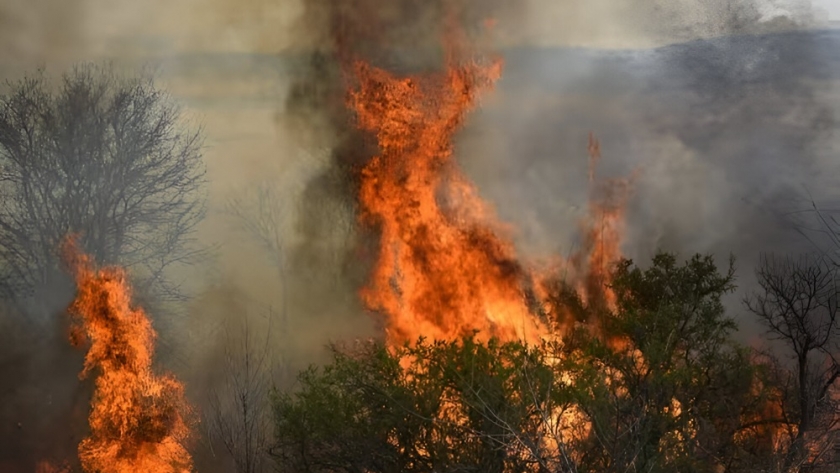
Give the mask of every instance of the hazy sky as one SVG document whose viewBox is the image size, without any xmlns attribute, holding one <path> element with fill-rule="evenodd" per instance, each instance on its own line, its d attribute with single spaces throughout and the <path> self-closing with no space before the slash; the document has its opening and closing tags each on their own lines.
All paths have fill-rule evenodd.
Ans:
<svg viewBox="0 0 840 473">
<path fill-rule="evenodd" d="M 0 59 L 52 62 L 105 56 L 168 55 L 199 51 L 228 51 L 273 53 L 306 44 L 306 33 L 293 28 L 302 10 L 302 0 L 126 0 L 0 0 Z M 765 21 L 780 16 L 792 16 L 801 20 L 810 14 L 812 20 L 840 20 L 840 0 L 660 0 L 519 0 L 506 16 L 498 18 L 497 36 L 501 43 L 516 44 L 567 45 L 615 48 L 641 47 L 683 40 L 688 36 L 713 36 L 721 34 L 720 15 L 734 4 L 748 5 L 759 10 Z M 821 9 L 823 13 L 812 11 L 811 6 Z"/>
<path fill-rule="evenodd" d="M 829 15 L 829 19 L 832 21 L 840 21 L 840 0 L 814 0 L 814 5 L 827 11 Z"/>
<path fill-rule="evenodd" d="M 307 45 L 306 32 L 294 28 L 303 8 L 300 0 L 0 0 L 0 67 L 5 67 L 0 75 L 16 75 L 40 65 L 59 71 L 75 62 L 111 57 L 137 64 L 167 58 L 166 88 L 187 102 L 195 120 L 205 125 L 208 144 L 207 159 L 211 176 L 211 198 L 223 198 L 225 191 L 282 168 L 290 176 L 289 163 L 306 162 L 299 172 L 310 173 L 311 158 L 287 146 L 288 139 L 274 121 L 285 92 L 284 79 L 267 68 L 252 67 L 247 63 L 226 63 L 229 59 L 217 58 L 193 67 L 188 59 L 196 53 L 219 52 L 272 54 Z M 759 12 L 764 23 L 782 15 L 805 21 L 840 20 L 840 0 L 594 0 L 517 0 L 515 9 L 497 21 L 497 37 L 502 44 L 566 45 L 611 48 L 635 48 L 673 43 L 700 36 L 726 35 L 721 16 L 734 5 L 746 5 Z"/>
</svg>

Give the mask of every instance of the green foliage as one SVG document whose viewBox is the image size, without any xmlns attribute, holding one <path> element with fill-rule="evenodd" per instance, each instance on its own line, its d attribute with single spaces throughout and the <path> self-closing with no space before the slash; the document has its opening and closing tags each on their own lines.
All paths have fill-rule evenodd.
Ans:
<svg viewBox="0 0 840 473">
<path fill-rule="evenodd" d="M 731 342 L 730 334 L 736 327 L 734 321 L 725 315 L 721 297 L 734 289 L 732 261 L 726 274 L 719 273 L 711 257 L 696 256 L 680 266 L 672 254 L 658 254 L 649 269 L 643 270 L 624 260 L 615 271 L 612 287 L 617 299 L 616 310 L 598 314 L 599 327 L 579 326 L 564 338 L 562 367 L 573 379 L 577 403 L 593 425 L 590 435 L 579 448 L 587 452 L 584 469 L 591 471 L 709 471 L 737 460 L 739 453 L 736 437 L 744 414 L 758 407 L 751 405 L 755 374 L 749 359 L 749 352 Z"/>
<path fill-rule="evenodd" d="M 419 341 L 415 346 L 389 350 L 380 344 L 370 343 L 351 353 L 335 350 L 333 363 L 323 368 L 306 370 L 300 377 L 301 388 L 296 394 L 277 394 L 275 398 L 278 445 L 272 452 L 280 465 L 291 471 L 401 472 L 454 471 L 494 472 L 527 471 L 538 461 L 531 457 L 543 448 L 540 444 L 543 414 L 561 400 L 551 392 L 556 374 L 547 362 L 544 351 L 515 343 L 502 344 L 492 341 L 484 345 L 467 338 L 457 343 Z"/>
<path fill-rule="evenodd" d="M 680 266 L 673 255 L 659 254 L 645 271 L 624 260 L 616 268 L 612 285 L 617 301 L 615 310 L 588 307 L 576 298 L 577 325 L 559 341 L 530 347 L 520 343 L 478 342 L 472 336 L 456 342 L 425 342 L 392 350 L 374 342 L 350 351 L 334 349 L 332 364 L 302 372 L 298 392 L 275 395 L 275 414 L 278 442 L 272 453 L 283 471 L 326 472 L 534 472 L 715 471 L 721 468 L 731 471 L 749 462 L 755 449 L 745 423 L 760 418 L 763 399 L 749 352 L 730 341 L 735 322 L 724 313 L 721 297 L 734 289 L 732 262 L 727 273 L 721 274 L 710 257 L 695 257 Z M 571 300 L 566 293 L 555 300 Z"/>
</svg>

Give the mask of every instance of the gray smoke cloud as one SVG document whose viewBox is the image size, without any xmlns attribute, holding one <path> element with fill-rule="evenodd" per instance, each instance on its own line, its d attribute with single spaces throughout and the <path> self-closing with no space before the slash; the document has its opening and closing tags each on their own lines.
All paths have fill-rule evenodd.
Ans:
<svg viewBox="0 0 840 473">
<path fill-rule="evenodd" d="M 516 224 L 518 245 L 527 256 L 572 252 L 578 243 L 577 224 L 586 211 L 587 183 L 586 136 L 592 130 L 601 139 L 605 156 L 598 174 L 609 178 L 640 170 L 627 216 L 628 229 L 625 253 L 643 263 L 656 250 L 678 251 L 686 257 L 695 252 L 714 253 L 723 264 L 731 252 L 737 256 L 741 290 L 752 288 L 752 269 L 761 251 L 796 252 L 813 250 L 809 243 L 793 230 L 785 213 L 809 205 L 803 198 L 805 188 L 821 201 L 832 200 L 834 190 L 828 179 L 838 168 L 831 156 L 836 98 L 832 95 L 838 64 L 836 50 L 840 36 L 826 25 L 824 14 L 805 1 L 743 1 L 700 2 L 624 2 L 551 5 L 527 1 L 514 17 L 500 16 L 496 45 L 507 61 L 503 78 L 459 137 L 458 157 L 485 197 L 495 204 L 502 219 Z M 425 46 L 440 41 L 440 5 L 455 2 L 436 3 L 419 16 L 412 2 L 366 2 L 352 6 L 322 1 L 306 3 L 311 16 L 303 16 L 306 28 L 325 32 L 309 69 L 302 69 L 284 113 L 308 123 L 331 124 L 332 128 L 318 127 L 336 139 L 333 154 L 339 182 L 353 182 L 349 171 L 373 153 L 369 143 L 354 133 L 341 103 L 344 85 L 335 63 L 328 60 L 336 39 L 353 38 L 350 54 L 396 69 L 410 68 L 423 58 L 434 64 L 437 58 L 422 47 L 411 49 L 413 65 L 400 62 L 404 38 Z M 554 27 L 560 32 L 536 40 L 528 35 L 528 21 L 538 25 L 537 14 L 551 18 L 556 9 L 568 13 Z M 503 3 L 487 9 L 461 1 L 472 22 L 506 11 Z M 608 43 L 632 48 L 620 51 L 583 47 Z M 591 27 L 615 30 L 608 39 L 593 36 Z M 338 187 L 314 180 L 310 192 Z M 740 312 L 739 293 L 729 304 L 736 315 Z M 749 334 L 754 333 L 749 320 L 742 320 Z M 342 198 L 352 200 L 352 186 Z M 303 216 L 317 219 L 317 211 Z"/>
<path fill-rule="evenodd" d="M 441 42 L 449 15 L 454 13 L 469 32 L 480 27 L 482 22 L 505 6 L 500 2 L 456 1 L 421 2 L 405 0 L 388 2 L 373 0 L 351 3 L 328 0 L 306 1 L 298 30 L 309 37 L 309 50 L 295 56 L 287 100 L 278 114 L 278 128 L 290 130 L 304 149 L 326 149 L 326 160 L 321 171 L 315 174 L 301 192 L 294 229 L 297 243 L 289 250 L 290 293 L 303 295 L 290 304 L 305 318 L 326 325 L 342 320 L 353 320 L 357 327 L 364 320 L 373 320 L 358 303 L 357 292 L 365 282 L 368 267 L 375 253 L 372 238 L 356 225 L 355 194 L 359 167 L 375 154 L 376 148 L 370 137 L 357 131 L 344 103 L 348 83 L 342 69 L 358 59 L 396 72 L 425 71 L 442 68 Z"/>
<path fill-rule="evenodd" d="M 603 140 L 603 173 L 618 176 L 638 167 L 640 172 L 628 216 L 627 255 L 643 262 L 657 249 L 681 252 L 685 257 L 694 252 L 712 252 L 722 264 L 730 252 L 738 257 L 739 292 L 730 299 L 730 311 L 740 320 L 746 339 L 757 333 L 750 319 L 741 315 L 740 297 L 754 286 L 752 271 L 762 251 L 793 253 L 816 250 L 794 227 L 814 223 L 812 215 L 795 213 L 810 208 L 809 194 L 827 209 L 840 197 L 831 179 L 838 171 L 835 113 L 837 109 L 838 29 L 795 29 L 770 33 L 732 34 L 717 38 L 705 38 L 659 48 L 613 53 L 585 50 L 517 50 L 509 53 L 508 79 L 500 85 L 500 104 L 482 114 L 467 147 L 475 176 L 506 218 L 521 223 L 526 246 L 535 247 L 537 253 L 574 245 L 574 223 L 585 209 L 586 133 L 591 129 Z M 499 149 L 509 157 L 500 168 L 487 168 L 484 158 Z M 506 130 L 504 139 L 479 131 L 484 127 Z M 484 139 L 494 144 L 482 147 Z"/>
</svg>

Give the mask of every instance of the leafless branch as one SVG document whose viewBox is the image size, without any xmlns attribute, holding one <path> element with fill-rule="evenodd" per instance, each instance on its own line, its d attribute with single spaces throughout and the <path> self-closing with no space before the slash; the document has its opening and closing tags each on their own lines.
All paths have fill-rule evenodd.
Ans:
<svg viewBox="0 0 840 473">
<path fill-rule="evenodd" d="M 9 85 L 9 92 L 0 98 L 0 241 L 0 287 L 10 296 L 19 297 L 50 285 L 58 276 L 58 243 L 69 233 L 78 233 L 81 245 L 102 264 L 119 264 L 131 269 L 136 278 L 148 281 L 148 288 L 176 297 L 178 288 L 167 284 L 164 274 L 173 265 L 188 264 L 201 254 L 192 235 L 204 212 L 202 190 L 204 175 L 201 153 L 200 130 L 188 131 L 180 127 L 180 111 L 167 94 L 157 89 L 151 77 L 120 78 L 107 67 L 83 65 L 64 75 L 56 87 L 42 72 Z"/>
<path fill-rule="evenodd" d="M 232 331 L 227 329 L 228 337 L 225 345 L 224 372 L 224 385 L 219 389 L 213 389 L 210 396 L 210 409 L 211 435 L 219 439 L 233 459 L 238 473 L 259 473 L 266 468 L 266 454 L 271 442 L 271 429 L 268 394 L 270 389 L 271 357 L 269 346 L 271 321 L 273 317 L 270 313 L 269 325 L 264 342 L 260 345 L 255 345 L 253 331 L 245 317 L 240 333 L 231 336 Z"/>
<path fill-rule="evenodd" d="M 790 414 L 796 427 L 785 464 L 787 469 L 806 456 L 813 462 L 835 445 L 835 433 L 838 420 L 836 401 L 830 393 L 840 375 L 840 366 L 837 362 L 838 318 L 840 311 L 840 281 L 837 267 L 825 255 L 817 254 L 795 258 L 764 255 L 756 272 L 760 290 L 745 298 L 745 305 L 767 329 L 770 337 L 783 343 L 792 353 L 795 363 L 792 379 L 795 383 L 796 411 Z"/>
</svg>

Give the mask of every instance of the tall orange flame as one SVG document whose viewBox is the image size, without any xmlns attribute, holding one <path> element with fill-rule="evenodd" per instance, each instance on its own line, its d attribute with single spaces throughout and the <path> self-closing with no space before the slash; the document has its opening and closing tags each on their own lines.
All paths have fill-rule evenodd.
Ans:
<svg viewBox="0 0 840 473">
<path fill-rule="evenodd" d="M 75 278 L 78 294 L 69 309 L 74 323 L 70 338 L 74 344 L 89 343 L 81 379 L 95 372 L 95 388 L 89 420 L 91 434 L 79 444 L 79 457 L 83 467 L 87 472 L 108 473 L 171 473 L 191 471 L 193 460 L 183 444 L 190 433 L 185 418 L 189 410 L 184 398 L 183 386 L 173 377 L 155 375 L 152 370 L 152 357 L 156 335 L 146 314 L 140 308 L 131 308 L 131 292 L 123 270 L 115 267 L 97 269 L 89 256 L 80 252 L 73 239 L 68 239 L 63 246 L 65 261 Z"/>
<path fill-rule="evenodd" d="M 490 86 L 499 75 L 501 64 L 497 62 L 485 68 L 473 63 L 452 66 L 444 73 L 418 78 L 398 78 L 385 71 L 360 62 L 354 66 L 360 86 L 350 94 L 350 103 L 362 128 L 376 134 L 381 154 L 371 160 L 363 170 L 360 195 L 364 222 L 378 226 L 380 233 L 379 257 L 370 284 L 361 294 L 366 305 L 389 315 L 387 331 L 390 342 L 412 341 L 421 335 L 436 339 L 452 339 L 479 330 L 479 337 L 495 336 L 504 339 L 538 340 L 543 327 L 530 313 L 522 288 L 528 274 L 517 262 L 511 242 L 497 236 L 501 229 L 493 220 L 491 211 L 477 196 L 475 188 L 462 175 L 453 159 L 452 139 L 482 88 Z"/>
<path fill-rule="evenodd" d="M 445 72 L 415 77 L 399 77 L 358 60 L 352 68 L 359 87 L 349 93 L 349 106 L 355 111 L 359 127 L 375 135 L 380 153 L 363 168 L 360 195 L 362 222 L 379 230 L 379 253 L 369 285 L 361 292 L 364 304 L 387 315 L 386 333 L 390 343 L 412 342 L 420 336 L 436 339 L 452 339 L 478 331 L 478 337 L 537 342 L 550 331 L 531 309 L 539 283 L 529 267 L 518 260 L 505 226 L 497 221 L 491 208 L 481 200 L 474 185 L 461 173 L 453 157 L 453 138 L 482 91 L 491 87 L 501 74 L 501 61 L 484 64 L 456 61 L 450 51 Z M 588 266 L 579 260 L 577 270 L 591 274 L 602 287 L 610 264 L 619 257 L 621 206 L 600 203 L 589 210 L 599 215 L 602 226 L 587 228 Z M 594 284 L 585 284 L 581 291 L 594 291 Z"/>
</svg>

